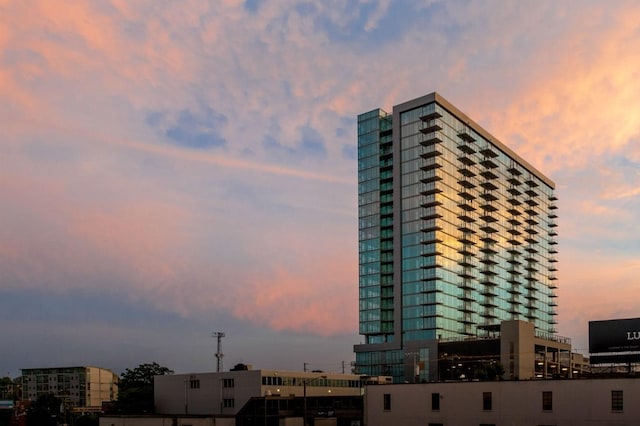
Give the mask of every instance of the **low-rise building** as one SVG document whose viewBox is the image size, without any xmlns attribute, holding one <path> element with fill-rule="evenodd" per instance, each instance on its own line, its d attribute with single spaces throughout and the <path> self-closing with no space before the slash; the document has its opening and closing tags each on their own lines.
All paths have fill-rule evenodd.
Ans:
<svg viewBox="0 0 640 426">
<path fill-rule="evenodd" d="M 277 397 L 358 396 L 362 394 L 363 382 L 359 375 L 316 372 L 299 372 L 279 370 L 241 370 L 239 371 L 196 373 L 156 376 L 154 380 L 154 392 L 156 413 L 168 415 L 206 415 L 235 416 L 242 407 L 253 397 L 262 397 L 266 396 Z"/>
<path fill-rule="evenodd" d="M 638 425 L 640 417 L 640 379 L 636 378 L 616 379 L 540 380 L 435 383 L 368 386 L 365 393 L 365 425 L 372 426 L 402 425 L 408 426 L 529 425 L 561 425 L 565 426 L 592 425 L 610 425 L 625 426 Z"/>
<path fill-rule="evenodd" d="M 86 410 L 100 410 L 103 402 L 116 400 L 118 393 L 118 376 L 110 370 L 91 366 L 81 366 L 77 367 L 39 368 L 22 369 L 22 399 L 35 401 L 41 395 L 50 393 L 61 399 L 68 408 Z"/>
</svg>

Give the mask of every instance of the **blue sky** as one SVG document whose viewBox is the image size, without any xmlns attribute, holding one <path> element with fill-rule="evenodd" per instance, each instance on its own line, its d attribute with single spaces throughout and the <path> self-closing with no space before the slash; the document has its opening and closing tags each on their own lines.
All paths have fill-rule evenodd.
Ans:
<svg viewBox="0 0 640 426">
<path fill-rule="evenodd" d="M 358 343 L 356 114 L 379 107 L 390 110 L 393 105 L 436 90 L 556 182 L 559 199 L 559 334 L 573 338 L 575 348 L 586 352 L 588 320 L 639 316 L 640 176 L 640 65 L 633 52 L 640 51 L 640 6 L 631 1 L 569 1 L 561 2 L 335 0 L 323 1 L 103 1 L 53 2 L 0 2 L 0 370 L 14 376 L 23 367 L 90 364 L 121 371 L 154 360 L 179 372 L 215 369 L 213 331 L 224 331 L 225 368 L 241 362 L 260 368 L 310 368 L 337 371 L 353 359 L 352 344 Z"/>
</svg>

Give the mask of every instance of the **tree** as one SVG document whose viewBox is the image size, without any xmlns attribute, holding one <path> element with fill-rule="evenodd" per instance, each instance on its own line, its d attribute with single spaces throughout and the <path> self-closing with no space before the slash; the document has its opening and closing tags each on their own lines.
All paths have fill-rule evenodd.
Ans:
<svg viewBox="0 0 640 426">
<path fill-rule="evenodd" d="M 13 384 L 14 386 L 13 380 L 9 377 L 4 377 L 0 378 L 0 399 L 13 399 L 13 392 L 14 389 Z"/>
<path fill-rule="evenodd" d="M 51 393 L 41 394 L 30 406 L 27 413 L 27 422 L 28 426 L 56 426 L 61 412 L 61 407 L 62 401 Z"/>
<path fill-rule="evenodd" d="M 142 364 L 133 369 L 127 369 L 121 374 L 118 392 L 118 408 L 120 412 L 128 414 L 141 414 L 154 412 L 154 393 L 153 384 L 155 375 L 165 375 L 174 373 L 171 369 L 161 366 L 155 362 L 151 363 Z"/>
</svg>

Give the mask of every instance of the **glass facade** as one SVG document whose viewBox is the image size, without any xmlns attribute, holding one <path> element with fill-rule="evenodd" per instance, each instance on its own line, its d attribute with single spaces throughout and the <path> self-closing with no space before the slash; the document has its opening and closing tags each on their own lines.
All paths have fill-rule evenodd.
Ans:
<svg viewBox="0 0 640 426">
<path fill-rule="evenodd" d="M 408 364 L 416 362 L 416 349 L 421 341 L 483 335 L 485 326 L 498 324 L 504 320 L 524 320 L 533 323 L 541 332 L 554 333 L 556 321 L 556 200 L 553 183 L 452 107 L 428 95 L 424 104 L 414 101 L 395 107 L 393 116 L 379 109 L 358 116 L 360 300 L 360 332 L 365 338 L 365 346 L 378 344 L 375 350 L 356 349 L 356 362 L 361 374 L 391 374 L 399 382 L 407 379 Z M 419 377 L 428 380 L 428 351 L 418 357 Z"/>
</svg>

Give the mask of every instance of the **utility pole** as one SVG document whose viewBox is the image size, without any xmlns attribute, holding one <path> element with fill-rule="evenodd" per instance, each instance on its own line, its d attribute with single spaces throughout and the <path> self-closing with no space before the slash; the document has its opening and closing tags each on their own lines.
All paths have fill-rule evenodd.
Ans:
<svg viewBox="0 0 640 426">
<path fill-rule="evenodd" d="M 217 360 L 217 372 L 221 372 L 222 371 L 223 363 L 223 358 L 224 354 L 222 352 L 222 338 L 226 336 L 224 332 L 213 332 L 211 336 L 217 338 L 217 351 L 215 354 L 215 356 Z"/>
</svg>

